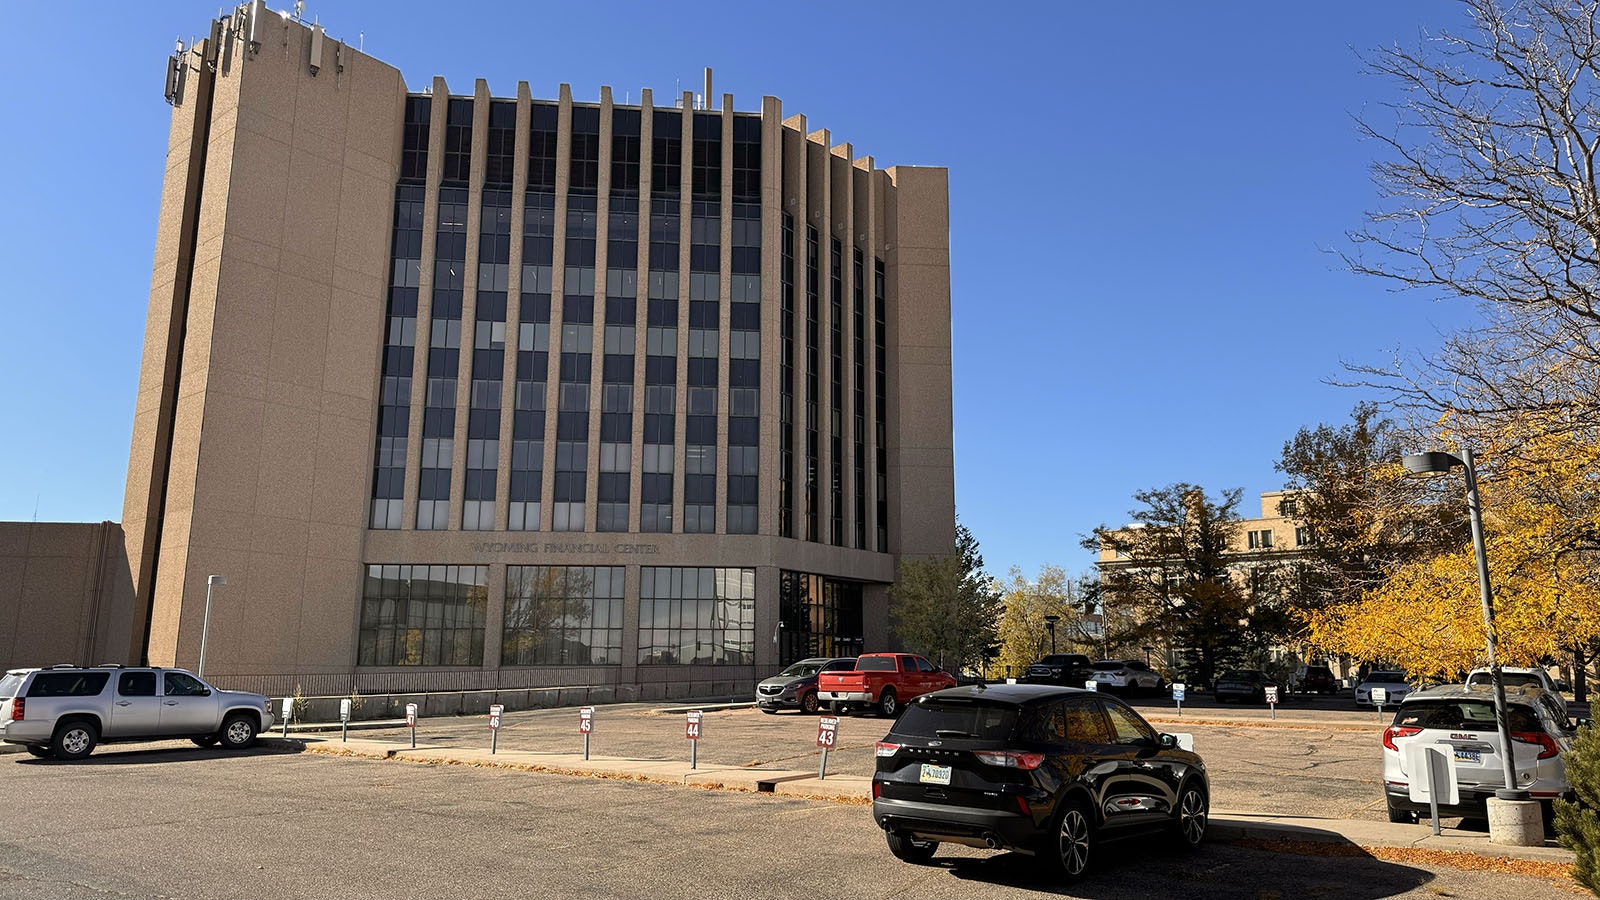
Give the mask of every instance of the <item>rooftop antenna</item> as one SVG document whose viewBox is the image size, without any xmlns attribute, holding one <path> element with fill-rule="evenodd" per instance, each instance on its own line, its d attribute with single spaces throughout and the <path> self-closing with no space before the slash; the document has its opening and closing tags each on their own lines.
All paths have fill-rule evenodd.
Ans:
<svg viewBox="0 0 1600 900">
<path fill-rule="evenodd" d="M 293 17 L 296 22 L 300 22 L 302 18 L 305 7 L 305 0 L 296 0 L 293 9 Z"/>
<path fill-rule="evenodd" d="M 364 52 L 364 31 L 360 31 L 358 34 L 358 51 Z"/>
</svg>

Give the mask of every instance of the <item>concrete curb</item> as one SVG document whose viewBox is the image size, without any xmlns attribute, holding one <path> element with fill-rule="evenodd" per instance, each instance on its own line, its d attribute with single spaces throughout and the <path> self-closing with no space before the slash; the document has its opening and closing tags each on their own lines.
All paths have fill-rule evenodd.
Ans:
<svg viewBox="0 0 1600 900">
<path fill-rule="evenodd" d="M 836 774 L 820 780 L 814 771 L 707 764 L 692 770 L 685 760 L 597 757 L 584 760 L 582 754 L 512 750 L 491 753 L 487 750 L 421 744 L 414 749 L 407 743 L 359 739 L 340 741 L 324 738 L 302 738 L 307 752 L 375 759 L 394 759 L 436 764 L 477 765 L 583 777 L 602 777 L 779 795 L 864 805 L 871 802 L 871 778 Z M 1213 809 L 1209 830 L 1213 839 L 1324 843 L 1371 848 L 1381 847 L 1412 848 L 1570 865 L 1575 855 L 1558 846 L 1518 847 L 1490 843 L 1487 833 L 1450 829 L 1435 838 L 1430 826 L 1309 817 L 1286 816 Z"/>
</svg>

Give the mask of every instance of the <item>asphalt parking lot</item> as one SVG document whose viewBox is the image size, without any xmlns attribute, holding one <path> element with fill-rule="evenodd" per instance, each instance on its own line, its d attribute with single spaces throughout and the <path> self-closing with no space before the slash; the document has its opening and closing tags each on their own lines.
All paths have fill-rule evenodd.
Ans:
<svg viewBox="0 0 1600 900">
<path fill-rule="evenodd" d="M 1181 717 L 1170 700 L 1132 698 L 1134 703 L 1159 730 L 1191 733 L 1211 773 L 1213 804 L 1220 809 L 1387 821 L 1377 779 L 1381 764 L 1381 732 L 1389 717 L 1357 710 L 1328 698 L 1298 698 L 1293 706 L 1280 707 L 1275 721 L 1266 707 L 1186 703 Z M 817 717 L 788 712 L 765 714 L 752 708 L 706 710 L 699 750 L 700 761 L 724 765 L 759 765 L 811 771 L 818 767 Z M 659 705 L 627 704 L 597 707 L 591 750 L 595 755 L 687 759 L 690 752 L 681 712 L 665 713 Z M 577 752 L 583 748 L 576 707 L 506 713 L 497 744 L 506 749 Z M 844 717 L 839 727 L 838 745 L 829 755 L 828 772 L 869 776 L 875 765 L 874 744 L 888 732 L 888 721 L 870 715 Z M 416 737 L 424 743 L 463 747 L 488 747 L 491 736 L 486 716 L 422 719 Z M 389 740 L 409 740 L 405 727 L 361 731 L 359 736 Z"/>
<path fill-rule="evenodd" d="M 1146 898 L 1299 898 L 1468 897 L 1490 900 L 1580 896 L 1565 879 L 1455 869 L 1425 862 L 1387 861 L 1349 847 L 1347 855 L 1298 855 L 1213 843 L 1189 856 L 1134 843 L 1107 846 L 1103 863 L 1088 880 L 1069 889 L 1054 882 L 1026 857 L 943 847 L 931 868 L 894 861 L 863 807 L 787 797 L 464 766 L 421 765 L 259 749 L 236 755 L 170 743 L 102 747 L 84 762 L 62 763 L 16 754 L 0 757 L 0 795 L 7 799 L 0 821 L 0 896 L 17 900 L 114 900 L 151 897 L 236 898 L 600 897 L 605 898 L 1023 897 Z M 733 734 L 736 715 L 717 716 L 719 733 Z M 576 715 L 561 711 L 573 734 Z"/>
</svg>

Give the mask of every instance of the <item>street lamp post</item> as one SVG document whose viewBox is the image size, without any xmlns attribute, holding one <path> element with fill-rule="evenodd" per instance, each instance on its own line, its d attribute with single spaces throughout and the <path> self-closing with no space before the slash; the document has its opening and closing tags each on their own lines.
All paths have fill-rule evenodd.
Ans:
<svg viewBox="0 0 1600 900">
<path fill-rule="evenodd" d="M 1465 470 L 1466 496 L 1477 565 L 1483 618 L 1486 632 L 1487 660 L 1491 673 L 1498 730 L 1502 748 L 1501 757 L 1506 788 L 1495 792 L 1498 799 L 1526 801 L 1530 799 L 1530 793 L 1516 788 L 1513 744 L 1511 739 L 1502 674 L 1496 654 L 1496 631 L 1474 458 L 1471 448 L 1465 448 L 1460 457 L 1445 452 L 1431 452 L 1404 456 L 1403 463 L 1408 472 L 1416 474 L 1445 472 L 1457 464 Z"/>
<path fill-rule="evenodd" d="M 224 576 L 214 574 L 208 576 L 207 583 L 206 600 L 204 612 L 197 673 L 200 677 L 204 679 L 206 652 L 209 630 L 209 621 L 211 613 L 213 592 L 215 586 L 225 586 L 227 582 Z"/>
<path fill-rule="evenodd" d="M 1051 647 L 1051 652 L 1053 655 L 1056 651 L 1055 631 L 1057 622 L 1060 620 L 1060 615 L 1044 615 L 1045 625 L 1050 637 Z"/>
</svg>

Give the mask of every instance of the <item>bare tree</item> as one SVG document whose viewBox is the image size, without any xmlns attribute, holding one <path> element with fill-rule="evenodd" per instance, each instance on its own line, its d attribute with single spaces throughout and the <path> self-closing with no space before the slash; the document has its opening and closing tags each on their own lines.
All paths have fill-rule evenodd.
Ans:
<svg viewBox="0 0 1600 900">
<path fill-rule="evenodd" d="M 1350 237 L 1355 246 L 1343 256 L 1352 271 L 1388 279 L 1400 289 L 1419 289 L 1441 297 L 1475 300 L 1486 318 L 1482 326 L 1452 335 L 1437 356 L 1395 359 L 1388 366 L 1350 366 L 1356 383 L 1387 389 L 1399 407 L 1429 414 L 1453 414 L 1455 431 L 1499 427 L 1516 417 L 1537 416 L 1554 428 L 1587 429 L 1600 423 L 1600 168 L 1600 35 L 1596 0 L 1462 0 L 1473 22 L 1468 32 L 1425 34 L 1419 48 L 1387 47 L 1364 58 L 1370 71 L 1400 85 L 1404 99 L 1357 119 L 1361 133 L 1386 149 L 1372 170 L 1384 201 Z"/>
</svg>

